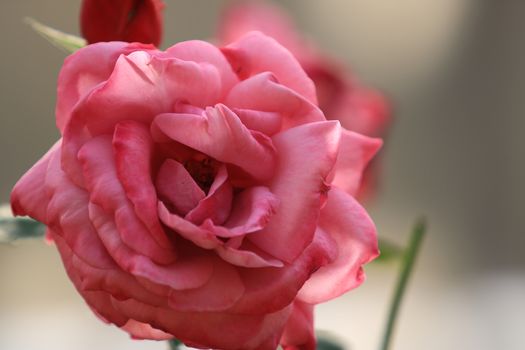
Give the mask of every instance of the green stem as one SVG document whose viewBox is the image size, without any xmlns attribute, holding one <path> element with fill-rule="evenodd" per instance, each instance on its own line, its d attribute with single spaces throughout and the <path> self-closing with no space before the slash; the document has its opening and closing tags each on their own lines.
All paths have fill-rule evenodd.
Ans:
<svg viewBox="0 0 525 350">
<path fill-rule="evenodd" d="M 392 261 L 396 261 L 402 258 L 404 253 L 404 249 L 396 244 L 383 238 L 379 238 L 379 249 L 381 253 L 379 257 L 373 260 L 374 263 L 388 263 Z"/>
<path fill-rule="evenodd" d="M 426 225 L 425 220 L 421 219 L 416 224 L 411 235 L 408 247 L 407 247 L 403 257 L 400 273 L 397 282 L 394 294 L 390 308 L 387 322 L 382 341 L 381 350 L 387 350 L 390 348 L 393 331 L 404 293 L 418 253 L 421 243 L 426 231 Z"/>
</svg>

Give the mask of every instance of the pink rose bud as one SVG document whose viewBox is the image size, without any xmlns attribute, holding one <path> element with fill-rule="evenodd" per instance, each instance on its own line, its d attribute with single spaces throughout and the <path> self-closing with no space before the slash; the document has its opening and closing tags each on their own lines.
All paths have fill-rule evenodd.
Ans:
<svg viewBox="0 0 525 350">
<path fill-rule="evenodd" d="M 162 11 L 164 5 L 161 0 L 83 0 L 80 19 L 81 25 L 81 32 L 89 44 L 98 42 L 113 41 L 139 42 L 157 46 L 160 44 L 163 30 Z"/>
<path fill-rule="evenodd" d="M 271 38 L 255 31 L 220 49 L 204 41 L 181 42 L 164 51 L 136 43 L 113 42 L 88 45 L 67 58 L 59 76 L 56 121 L 62 137 L 18 182 L 12 192 L 11 203 L 14 214 L 30 216 L 46 224 L 74 286 L 98 316 L 140 339 L 177 339 L 192 347 L 219 349 L 251 349 L 274 350 L 279 343 L 286 349 L 315 349 L 313 306 L 338 296 L 361 284 L 365 277 L 361 266 L 378 256 L 376 229 L 364 208 L 354 199 L 364 169 L 381 145 L 381 141 L 343 129 L 338 121 L 328 121 L 317 105 L 315 86 L 290 52 Z"/>
</svg>

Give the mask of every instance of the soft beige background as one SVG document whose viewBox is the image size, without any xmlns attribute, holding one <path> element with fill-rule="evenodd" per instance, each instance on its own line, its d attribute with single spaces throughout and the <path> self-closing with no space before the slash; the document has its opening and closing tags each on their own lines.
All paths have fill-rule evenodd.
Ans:
<svg viewBox="0 0 525 350">
<path fill-rule="evenodd" d="M 425 214 L 430 222 L 430 230 L 403 308 L 394 349 L 494 349 L 521 350 L 525 343 L 525 232 L 522 213 L 525 207 L 524 118 L 524 20 L 525 2 L 480 0 L 322 0 L 282 1 L 301 27 L 324 48 L 349 62 L 363 80 L 386 91 L 395 107 L 396 121 L 385 149 L 384 189 L 370 209 L 382 236 L 403 242 L 412 223 L 418 215 Z M 78 0 L 1 0 L 0 7 L 1 80 L 0 85 L 1 126 L 0 131 L 0 202 L 7 201 L 10 189 L 17 179 L 57 139 L 53 116 L 56 77 L 65 56 L 22 24 L 22 17 L 30 16 L 65 31 L 77 33 Z M 0 350 L 166 349 L 163 343 L 130 341 L 125 334 L 96 320 L 69 283 L 54 248 L 39 242 L 26 242 L 13 246 L 0 246 Z M 317 327 L 331 331 L 353 349 L 376 349 L 396 272 L 396 265 L 369 267 L 365 286 L 317 309 Z M 167 0 L 165 46 L 176 41 L 211 37 L 223 1 L 199 0 Z"/>
</svg>

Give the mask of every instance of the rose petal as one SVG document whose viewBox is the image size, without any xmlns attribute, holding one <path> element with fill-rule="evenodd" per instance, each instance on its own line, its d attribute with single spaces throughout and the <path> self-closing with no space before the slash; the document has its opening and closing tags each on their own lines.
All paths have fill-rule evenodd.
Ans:
<svg viewBox="0 0 525 350">
<path fill-rule="evenodd" d="M 226 95 L 226 94 L 239 80 L 221 51 L 215 46 L 204 41 L 196 40 L 177 43 L 166 50 L 166 55 L 187 61 L 191 61 L 199 63 L 209 63 L 216 67 L 221 77 L 221 83 L 223 94 L 221 97 L 222 100 Z"/>
<path fill-rule="evenodd" d="M 208 107 L 204 115 L 184 114 L 162 114 L 156 117 L 152 127 L 153 136 L 163 134 L 174 140 L 203 153 L 221 162 L 235 164 L 257 179 L 264 180 L 272 177 L 275 165 L 275 151 L 269 138 L 260 133 L 249 131 L 232 111 L 225 106 L 219 104 L 216 108 Z"/>
<path fill-rule="evenodd" d="M 213 263 L 214 269 L 212 276 L 206 284 L 198 288 L 189 290 L 179 291 L 174 290 L 170 292 L 168 301 L 170 308 L 176 311 L 214 312 L 227 310 L 239 300 L 244 293 L 244 286 L 236 269 L 232 266 L 224 262 L 219 259 L 215 258 Z"/>
<path fill-rule="evenodd" d="M 49 232 L 53 236 L 55 241 L 58 242 L 57 246 L 64 264 L 68 276 L 75 286 L 75 287 L 98 317 L 102 319 L 105 322 L 111 322 L 118 326 L 122 326 L 127 322 L 129 318 L 121 314 L 117 309 L 112 306 L 110 293 L 99 291 L 95 292 L 91 291 L 85 291 L 81 288 L 82 280 L 79 271 L 75 269 L 73 265 L 70 261 L 72 255 L 71 251 L 65 244 L 63 250 L 61 244 L 62 241 L 59 235 L 52 231 Z"/>
<path fill-rule="evenodd" d="M 228 175 L 226 167 L 223 164 L 219 169 L 214 181 L 207 196 L 200 201 L 185 217 L 185 219 L 197 225 L 200 225 L 207 219 L 211 220 L 214 224 L 220 225 L 227 219 L 230 214 L 232 204 L 233 190 L 231 185 L 228 180 Z"/>
<path fill-rule="evenodd" d="M 129 318 L 148 324 L 169 334 L 173 334 L 175 338 L 180 340 L 189 346 L 201 348 L 230 349 L 260 349 L 269 350 L 277 347 L 280 334 L 290 313 L 290 308 L 285 308 L 274 313 L 259 315 L 247 315 L 212 312 L 189 313 L 177 312 L 163 308 L 157 308 L 132 300 L 121 301 L 113 300 L 112 305 L 122 314 Z"/>
<path fill-rule="evenodd" d="M 60 167 L 60 156 L 59 151 L 50 154 L 48 166 L 45 176 L 45 186 L 42 186 L 41 191 L 47 194 L 49 200 L 47 204 L 47 216 L 45 222 L 49 229 L 49 232 L 55 232 L 51 235 L 56 241 L 56 236 L 60 235 L 69 248 L 81 259 L 86 263 L 96 268 L 105 269 L 113 268 L 116 265 L 107 252 L 101 241 L 95 233 L 89 219 L 88 208 L 89 195 L 86 191 L 74 185 L 67 177 Z"/>
<path fill-rule="evenodd" d="M 131 121 L 118 123 L 115 129 L 113 140 L 113 146 L 117 175 L 127 197 L 134 207 L 134 211 L 138 218 L 143 222 L 158 244 L 165 248 L 169 248 L 171 244 L 160 224 L 157 214 L 157 194 L 152 182 L 152 169 L 154 145 L 149 134 L 149 128 L 142 124 Z"/>
<path fill-rule="evenodd" d="M 337 259 L 330 264 L 321 268 L 311 276 L 299 293 L 299 297 L 302 301 L 312 304 L 317 304 L 332 299 L 361 284 L 364 279 L 363 265 L 372 260 L 379 254 L 375 227 L 365 210 L 355 199 L 341 190 L 334 188 L 329 193 L 327 202 L 321 213 L 319 224 L 324 230 L 330 234 L 337 243 L 339 251 Z"/>
<path fill-rule="evenodd" d="M 222 51 L 234 69 L 241 79 L 245 79 L 262 72 L 273 72 L 280 83 L 292 89 L 312 103 L 317 105 L 317 100 L 315 86 L 311 80 L 306 74 L 299 63 L 289 51 L 281 45 L 274 39 L 259 32 L 250 32 L 237 41 L 223 48 Z"/>
<path fill-rule="evenodd" d="M 310 275 L 322 266 L 326 265 L 335 259 L 337 252 L 337 248 L 332 238 L 321 229 L 317 229 L 312 242 L 291 264 L 286 264 L 281 268 L 259 268 L 255 274 L 252 269 L 239 269 L 241 277 L 246 288 L 246 291 L 243 297 L 231 310 L 231 312 L 254 314 L 275 312 L 292 303 L 296 297 L 298 292 Z M 260 302 L 265 299 L 265 303 Z"/>
<path fill-rule="evenodd" d="M 159 201 L 158 208 L 159 217 L 163 223 L 184 238 L 192 242 L 198 246 L 205 249 L 213 249 L 222 244 L 222 242 L 209 230 L 201 228 L 179 216 L 170 212 L 163 203 Z"/>
<path fill-rule="evenodd" d="M 182 164 L 172 159 L 167 159 L 160 168 L 156 181 L 156 187 L 162 201 L 167 205 L 173 206 L 177 213 L 181 215 L 185 215 L 198 205 L 199 201 L 205 197 L 204 193 L 189 174 Z"/>
<path fill-rule="evenodd" d="M 234 113 L 235 113 L 246 127 L 251 130 L 258 131 L 268 136 L 272 136 L 281 130 L 282 122 L 282 117 L 279 113 L 275 112 L 269 112 L 254 110 L 247 109 L 233 108 Z"/>
<path fill-rule="evenodd" d="M 369 162 L 374 156 L 382 145 L 381 139 L 374 139 L 343 129 L 342 130 L 340 148 L 339 153 L 334 171 L 334 177 L 332 184 L 346 191 L 352 195 L 356 195 L 360 185 L 363 173 Z"/>
<path fill-rule="evenodd" d="M 277 210 L 279 204 L 279 200 L 267 187 L 257 186 L 246 189 L 235 196 L 233 209 L 226 223 L 220 227 L 215 227 L 215 234 L 225 238 L 234 237 L 255 232 L 265 227 Z"/>
<path fill-rule="evenodd" d="M 244 348 L 251 349 L 266 349 L 270 350 L 279 348 L 278 347 L 279 340 L 286 322 L 289 317 L 292 309 L 290 305 L 274 313 L 266 314 L 263 322 L 260 326 L 257 335 L 253 337 L 251 341 L 246 344 Z"/>
<path fill-rule="evenodd" d="M 169 334 L 156 329 L 152 327 L 148 324 L 142 323 L 131 319 L 121 328 L 130 334 L 133 339 L 142 340 L 168 340 L 173 339 L 173 336 Z"/>
<path fill-rule="evenodd" d="M 276 79 L 273 72 L 262 72 L 247 79 L 234 86 L 226 99 L 226 105 L 235 108 L 279 113 L 282 117 L 282 124 L 281 126 L 283 130 L 306 123 L 322 121 L 326 120 L 320 109 L 315 105 L 296 92 L 289 88 L 280 84 Z"/>
<path fill-rule="evenodd" d="M 173 246 L 164 247 L 160 246 L 142 222 L 138 218 L 125 194 L 124 190 L 117 176 L 117 172 L 113 152 L 112 139 L 109 135 L 94 138 L 83 146 L 79 153 L 79 159 L 82 164 L 91 202 L 100 206 L 114 218 L 117 229 L 114 233 L 120 235 L 124 243 L 136 252 L 146 256 L 160 264 L 168 264 L 174 261 L 175 257 Z"/>
<path fill-rule="evenodd" d="M 328 189 L 325 180 L 334 166 L 339 146 L 340 130 L 339 122 L 326 122 L 312 123 L 287 130 L 273 137 L 273 141 L 279 155 L 279 164 L 276 172 L 269 185 L 271 192 L 279 198 L 281 202 L 278 210 L 266 227 L 261 231 L 250 235 L 248 239 L 267 252 L 279 259 L 291 263 L 311 243 L 317 224 L 317 220 L 323 199 Z"/>
<path fill-rule="evenodd" d="M 126 273 L 116 266 L 105 269 L 96 268 L 86 263 L 75 254 L 67 245 L 64 239 L 59 234 L 55 234 L 55 241 L 64 262 L 70 271 L 74 272 L 81 280 L 76 283 L 76 287 L 81 293 L 86 292 L 96 292 L 100 291 L 110 293 L 115 299 L 124 300 L 132 298 L 143 302 L 147 302 L 153 305 L 162 307 L 166 304 L 165 299 L 149 292 L 139 285 L 132 275 Z"/>
<path fill-rule="evenodd" d="M 201 64 L 172 58 L 160 58 L 143 51 L 137 51 L 125 56 L 123 55 L 117 60 L 112 74 L 105 84 L 94 90 L 84 102 L 79 107 L 74 116 L 84 123 L 93 134 L 97 135 L 111 130 L 117 122 L 124 120 L 131 120 L 151 122 L 154 116 L 163 112 L 169 112 L 176 101 L 181 100 L 191 105 L 202 107 L 213 105 L 219 101 L 221 94 L 220 80 L 217 69 L 213 66 L 205 63 Z M 92 115 L 100 115 L 99 110 L 104 110 L 104 117 L 92 118 Z"/>
<path fill-rule="evenodd" d="M 81 168 L 77 161 L 77 154 L 82 145 L 94 136 L 103 134 L 112 133 L 116 124 L 122 121 L 131 120 L 150 124 L 155 116 L 164 112 L 171 112 L 176 102 L 181 101 L 197 106 L 204 107 L 219 102 L 222 92 L 219 74 L 216 68 L 209 64 L 202 64 L 171 58 L 162 58 L 144 51 L 135 51 L 128 55 L 122 55 L 118 58 L 111 75 L 106 82 L 98 85 L 83 97 L 75 107 L 70 120 L 64 131 L 63 166 L 72 179 L 79 185 L 83 185 Z"/>
<path fill-rule="evenodd" d="M 302 349 L 307 350 L 316 350 L 316 342 L 313 323 L 313 305 L 307 304 L 300 301 L 295 301 L 293 304 L 293 311 L 286 324 L 282 337 L 279 344 L 286 350 Z"/>
<path fill-rule="evenodd" d="M 204 285 L 211 277 L 213 270 L 213 263 L 211 259 L 205 255 L 180 258 L 175 262 L 169 265 L 160 265 L 156 264 L 146 257 L 142 255 L 138 255 L 123 243 L 118 233 L 114 220 L 98 205 L 91 203 L 89 205 L 89 217 L 101 240 L 109 253 L 112 257 L 122 269 L 134 275 L 151 281 L 157 284 L 168 286 L 177 290 L 193 289 Z"/>
<path fill-rule="evenodd" d="M 14 215 L 28 215 L 40 222 L 46 222 L 46 214 L 49 198 L 45 190 L 45 179 L 50 159 L 57 154 L 60 154 L 61 140 L 58 140 L 51 148 L 36 164 L 32 166 L 16 184 L 12 190 L 10 199 L 12 211 Z"/>
<path fill-rule="evenodd" d="M 227 244 L 217 247 L 215 250 L 220 257 L 231 264 L 241 267 L 253 268 L 272 267 L 282 267 L 284 266 L 283 262 L 268 255 L 249 242 L 240 249 L 232 247 Z"/>
<path fill-rule="evenodd" d="M 66 59 L 58 77 L 56 116 L 57 126 L 62 133 L 70 118 L 72 110 L 79 100 L 80 100 L 95 87 L 109 78 L 112 72 L 116 62 L 120 55 L 126 55 L 136 50 L 150 50 L 155 48 L 150 45 L 145 45 L 137 43 L 113 42 L 106 42 L 90 45 L 80 49 Z M 92 64 L 95 60 L 96 64 Z"/>
</svg>

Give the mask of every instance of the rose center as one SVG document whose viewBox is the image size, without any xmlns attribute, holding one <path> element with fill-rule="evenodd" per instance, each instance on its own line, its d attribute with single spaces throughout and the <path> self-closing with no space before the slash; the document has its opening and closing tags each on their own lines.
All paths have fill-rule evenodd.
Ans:
<svg viewBox="0 0 525 350">
<path fill-rule="evenodd" d="M 216 176 L 218 167 L 217 161 L 208 157 L 204 157 L 199 159 L 190 159 L 184 162 L 184 166 L 188 172 L 201 189 L 207 194 L 210 189 Z"/>
</svg>

